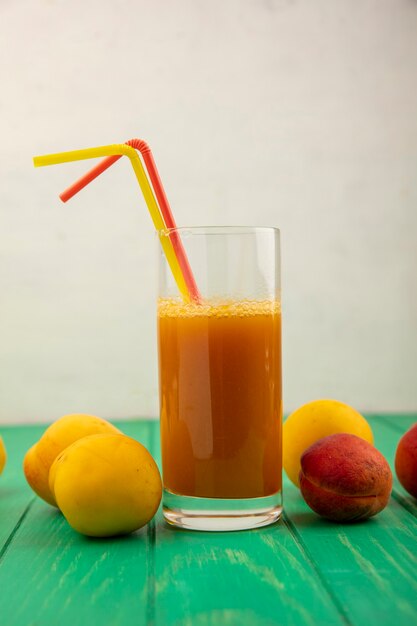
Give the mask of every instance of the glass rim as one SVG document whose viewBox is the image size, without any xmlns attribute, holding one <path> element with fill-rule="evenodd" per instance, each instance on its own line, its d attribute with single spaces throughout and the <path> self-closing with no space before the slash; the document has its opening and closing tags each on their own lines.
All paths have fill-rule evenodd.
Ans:
<svg viewBox="0 0 417 626">
<path fill-rule="evenodd" d="M 180 234 L 213 235 L 232 234 L 236 235 L 241 234 L 271 233 L 276 235 L 280 235 L 280 229 L 276 227 L 248 226 L 238 226 L 229 225 L 225 226 L 181 226 L 173 228 L 163 228 L 156 231 L 159 236 L 166 236 L 176 232 Z"/>
</svg>

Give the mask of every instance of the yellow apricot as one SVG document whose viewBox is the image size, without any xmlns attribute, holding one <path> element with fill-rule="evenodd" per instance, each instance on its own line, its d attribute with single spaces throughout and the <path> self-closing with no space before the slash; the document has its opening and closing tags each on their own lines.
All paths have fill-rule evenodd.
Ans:
<svg viewBox="0 0 417 626">
<path fill-rule="evenodd" d="M 162 496 L 162 483 L 156 463 L 145 447 L 135 440 L 122 434 L 90 435 L 79 440 L 70 446 L 57 457 L 50 471 L 50 485 L 53 491 L 58 505 L 71 527 L 78 532 L 89 536 L 106 537 L 130 533 L 140 528 L 150 521 L 157 511 Z"/>
<path fill-rule="evenodd" d="M 6 449 L 2 438 L 0 435 L 0 474 L 1 474 L 5 466 L 7 458 Z"/>
<path fill-rule="evenodd" d="M 120 433 L 121 431 L 107 421 L 95 416 L 84 414 L 71 414 L 62 417 L 48 427 L 38 442 L 26 453 L 23 464 L 24 473 L 27 481 L 36 494 L 50 504 L 56 506 L 56 501 L 48 485 L 50 467 L 58 454 L 75 441 L 88 435 L 106 433 Z"/>
<path fill-rule="evenodd" d="M 339 401 L 328 399 L 322 399 L 307 403 L 296 410 L 285 421 L 283 427 L 283 467 L 291 481 L 299 487 L 300 460 L 303 453 L 307 448 L 318 440 L 326 436 L 338 433 L 348 433 L 358 436 L 372 444 L 373 440 L 372 430 L 363 416 L 350 406 Z"/>
</svg>

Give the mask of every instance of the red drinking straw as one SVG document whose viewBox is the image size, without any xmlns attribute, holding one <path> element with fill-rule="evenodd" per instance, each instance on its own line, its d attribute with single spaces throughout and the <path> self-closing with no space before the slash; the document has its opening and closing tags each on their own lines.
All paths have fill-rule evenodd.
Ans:
<svg viewBox="0 0 417 626">
<path fill-rule="evenodd" d="M 144 140 L 138 139 L 131 139 L 125 143 L 140 152 L 146 166 L 158 203 L 167 229 L 177 229 L 176 224 L 158 171 L 150 148 Z M 202 298 L 196 283 L 184 248 L 178 232 L 175 231 L 169 234 L 182 272 L 192 301 L 200 303 Z M 70 186 L 63 192 L 59 196 L 63 202 L 67 201 L 122 157 L 122 154 L 103 158 L 98 164 Z"/>
</svg>

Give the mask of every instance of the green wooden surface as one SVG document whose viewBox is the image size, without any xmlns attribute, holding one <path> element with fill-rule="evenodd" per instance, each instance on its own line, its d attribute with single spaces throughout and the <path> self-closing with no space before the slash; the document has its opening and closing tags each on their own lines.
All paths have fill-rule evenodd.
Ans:
<svg viewBox="0 0 417 626">
<path fill-rule="evenodd" d="M 363 523 L 348 525 L 336 525 L 319 518 L 309 510 L 292 484 L 284 480 L 285 515 L 281 522 L 259 530 L 230 533 L 210 533 L 179 531 L 166 525 L 160 512 L 147 527 L 128 537 L 106 540 L 88 539 L 74 532 L 58 512 L 34 496 L 25 482 L 21 468 L 24 453 L 39 437 L 45 427 L 0 427 L 9 455 L 8 463 L 0 482 L 0 626 L 32 626 L 100 624 L 104 625 L 207 626 L 237 625 L 241 626 L 304 625 L 417 625 L 417 502 L 403 490 L 396 479 L 390 504 L 380 515 Z M 374 432 L 376 445 L 387 458 L 392 468 L 396 446 L 402 433 L 417 420 L 417 416 L 368 416 Z M 159 461 L 158 422 L 127 421 L 118 423 L 123 431 L 141 441 Z"/>
</svg>

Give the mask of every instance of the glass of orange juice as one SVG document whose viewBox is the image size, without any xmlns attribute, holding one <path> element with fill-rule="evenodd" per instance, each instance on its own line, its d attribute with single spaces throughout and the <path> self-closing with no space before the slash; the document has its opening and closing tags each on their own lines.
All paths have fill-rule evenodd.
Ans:
<svg viewBox="0 0 417 626">
<path fill-rule="evenodd" d="M 159 231 L 159 237 L 180 236 L 202 297 L 200 302 L 186 301 L 179 293 L 161 248 L 159 259 L 158 336 L 161 444 L 164 492 L 162 513 L 169 524 L 188 529 L 221 531 L 254 528 L 275 522 L 282 513 L 282 413 L 280 260 L 279 230 L 273 228 L 227 227 L 193 227 Z"/>
</svg>

